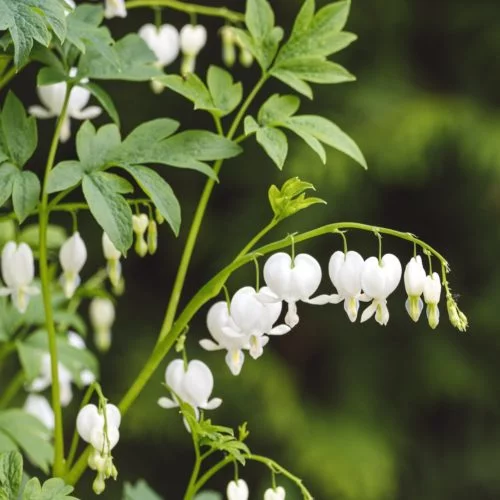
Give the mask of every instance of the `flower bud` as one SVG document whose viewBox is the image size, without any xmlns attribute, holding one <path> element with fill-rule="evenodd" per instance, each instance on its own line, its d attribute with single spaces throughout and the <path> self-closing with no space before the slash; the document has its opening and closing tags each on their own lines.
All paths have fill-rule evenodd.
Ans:
<svg viewBox="0 0 500 500">
<path fill-rule="evenodd" d="M 87 252 L 85 244 L 79 233 L 75 232 L 60 248 L 59 257 L 60 263 L 63 270 L 63 274 L 61 277 L 61 281 L 66 298 L 71 298 L 76 290 L 81 281 L 79 274 L 87 259 Z"/>
<path fill-rule="evenodd" d="M 450 321 L 453 326 L 462 332 L 466 331 L 468 324 L 468 320 L 465 314 L 461 311 L 453 298 L 450 295 L 447 299 L 447 308 Z"/>
<path fill-rule="evenodd" d="M 125 0 L 105 0 L 105 9 L 104 16 L 108 19 L 114 17 L 121 17 L 123 18 L 127 16 L 127 12 L 125 4 Z"/>
<path fill-rule="evenodd" d="M 426 313 L 428 318 L 429 326 L 434 329 L 436 328 L 439 322 L 440 313 L 439 310 L 438 305 L 441 293 L 441 282 L 438 274 L 435 272 L 431 275 L 426 276 L 423 292 L 424 300 L 427 305 Z"/>
<path fill-rule="evenodd" d="M 100 472 L 98 472 L 92 486 L 93 490 L 96 495 L 99 495 L 104 492 L 105 488 L 105 482 L 103 474 Z"/>
<path fill-rule="evenodd" d="M 236 38 L 232 27 L 228 26 L 223 26 L 220 31 L 222 39 L 222 58 L 224 63 L 227 67 L 231 67 L 234 65 L 236 58 L 236 49 L 235 44 Z"/>
<path fill-rule="evenodd" d="M 134 248 L 136 252 L 140 257 L 144 257 L 148 251 L 148 245 L 144 238 L 145 234 L 148 229 L 149 225 L 149 217 L 145 214 L 141 214 L 137 215 L 133 215 L 132 218 L 133 230 L 136 235 L 136 239 Z"/>
<path fill-rule="evenodd" d="M 102 241 L 102 246 L 104 255 L 107 261 L 107 273 L 113 287 L 117 288 L 121 279 L 121 264 L 119 259 L 121 258 L 121 252 L 117 250 L 113 243 L 111 241 L 107 233 L 103 232 Z"/>
<path fill-rule="evenodd" d="M 99 351 L 106 352 L 109 348 L 111 344 L 111 326 L 113 325 L 115 318 L 115 309 L 113 303 L 108 298 L 94 298 L 91 303 L 89 310 L 91 323 L 94 329 L 94 341 Z"/>
<path fill-rule="evenodd" d="M 416 322 L 419 318 L 423 307 L 423 303 L 420 297 L 423 292 L 426 278 L 426 274 L 422 264 L 422 260 L 419 254 L 418 256 L 412 258 L 405 268 L 404 277 L 405 290 L 406 290 L 408 297 L 406 304 L 407 311 L 412 320 Z"/>
<path fill-rule="evenodd" d="M 151 219 L 148 226 L 147 239 L 148 250 L 151 255 L 152 255 L 156 253 L 158 244 L 158 236 L 157 225 L 155 221 Z"/>
<path fill-rule="evenodd" d="M 164 223 L 165 221 L 165 219 L 161 213 L 157 208 L 155 211 L 155 216 L 156 222 L 160 225 Z"/>
<path fill-rule="evenodd" d="M 241 65 L 247 68 L 251 66 L 253 63 L 254 59 L 253 55 L 248 49 L 244 48 L 242 48 L 240 52 L 239 60 Z"/>
<path fill-rule="evenodd" d="M 207 37 L 206 29 L 201 25 L 194 26 L 189 24 L 183 27 L 180 32 L 180 47 L 183 54 L 183 59 L 181 65 L 181 74 L 186 75 L 195 71 L 196 61 L 197 56 L 206 43 Z"/>
</svg>

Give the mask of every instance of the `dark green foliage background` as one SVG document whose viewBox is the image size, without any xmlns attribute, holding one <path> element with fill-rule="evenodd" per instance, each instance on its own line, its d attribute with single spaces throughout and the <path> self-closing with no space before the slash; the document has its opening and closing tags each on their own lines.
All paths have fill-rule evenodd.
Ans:
<svg viewBox="0 0 500 500">
<path fill-rule="evenodd" d="M 391 320 L 385 329 L 374 323 L 351 325 L 341 306 L 300 306 L 301 324 L 290 334 L 273 340 L 260 361 L 248 360 L 239 378 L 231 376 L 220 353 L 201 353 L 196 342 L 207 335 L 203 314 L 190 325 L 189 355 L 201 357 L 213 367 L 216 381 L 214 395 L 225 399 L 223 407 L 209 415 L 219 423 L 234 426 L 247 419 L 251 433 L 248 444 L 254 452 L 271 455 L 304 479 L 318 500 L 484 500 L 500 498 L 500 416 L 498 315 L 500 267 L 498 263 L 500 199 L 500 72 L 497 65 L 500 42 L 498 27 L 499 6 L 495 1 L 431 0 L 354 0 L 348 30 L 357 33 L 360 40 L 340 55 L 339 61 L 358 77 L 358 83 L 315 88 L 316 101 L 304 104 L 301 112 L 321 113 L 335 121 L 358 142 L 370 165 L 367 173 L 349 159 L 330 150 L 326 167 L 299 140 L 291 139 L 291 155 L 281 174 L 252 140 L 244 144 L 245 155 L 226 163 L 221 175 L 222 185 L 216 189 L 185 287 L 186 298 L 231 258 L 248 239 L 268 221 L 267 187 L 296 175 L 315 184 L 328 206 L 315 206 L 276 229 L 275 236 L 341 220 L 357 220 L 416 233 L 446 255 L 453 270 L 450 280 L 472 325 L 465 335 L 452 330 L 442 306 L 442 324 L 432 332 L 423 319 L 415 326 L 404 311 L 404 291 L 399 289 L 389 301 Z M 183 206 L 183 226 L 178 242 L 164 226 L 157 256 L 141 260 L 131 254 L 124 265 L 127 293 L 119 302 L 112 351 L 101 359 L 104 391 L 112 401 L 118 400 L 132 381 L 155 342 L 187 229 L 204 181 L 199 174 L 171 169 L 168 177 Z M 192 462 L 190 440 L 176 412 L 160 410 L 155 401 L 163 394 L 162 373 L 156 375 L 122 424 L 122 438 L 115 454 L 121 481 L 144 478 L 168 500 L 180 499 Z M 126 133 L 144 120 L 166 116 L 181 120 L 183 127 L 211 127 L 210 120 L 170 91 L 154 97 L 146 84 L 108 84 L 106 88 L 115 98 Z M 220 64 L 219 22 L 208 19 L 209 44 L 198 64 L 203 74 L 210 62 Z M 330 236 L 299 247 L 317 257 L 326 271 L 329 255 L 342 246 L 339 237 Z M 260 466 L 251 465 L 240 473 L 251 486 L 253 500 L 270 484 L 270 475 Z M 125 21 L 115 19 L 109 24 L 117 37 L 153 19 L 147 10 L 134 10 Z M 14 90 L 32 105 L 35 101 L 33 67 L 14 82 Z M 377 239 L 368 234 L 351 234 L 348 243 L 365 256 L 376 253 Z M 288 28 L 301 1 L 272 1 L 278 20 Z M 413 247 L 385 237 L 384 250 L 396 253 L 404 262 L 411 257 Z M 231 292 L 255 279 L 250 266 L 230 279 Z M 256 68 L 235 70 L 248 92 L 257 75 Z M 87 241 L 98 231 L 91 220 L 82 220 L 81 232 Z M 164 11 L 164 19 L 179 26 L 188 20 L 186 16 Z M 222 490 L 233 473 L 229 469 L 209 485 Z M 96 237 L 88 270 L 101 262 L 99 242 Z M 90 472 L 76 490 L 82 498 L 89 498 Z M 104 498 L 120 498 L 121 484 L 110 483 Z M 53 126 L 39 121 L 41 141 L 49 139 Z M 60 160 L 73 157 L 72 145 L 61 148 Z M 281 84 L 272 82 L 267 91 L 288 92 Z M 243 1 L 231 0 L 229 7 L 243 11 Z M 289 487 L 286 499 L 295 500 L 299 495 Z"/>
</svg>

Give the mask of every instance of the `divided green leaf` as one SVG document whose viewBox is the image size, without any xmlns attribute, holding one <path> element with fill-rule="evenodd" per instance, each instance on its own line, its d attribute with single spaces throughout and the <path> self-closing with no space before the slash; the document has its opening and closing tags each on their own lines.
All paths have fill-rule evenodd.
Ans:
<svg viewBox="0 0 500 500">
<path fill-rule="evenodd" d="M 12 451 L 8 452 L 0 453 L 0 500 L 16 500 L 21 485 L 23 468 L 23 464 L 22 455 L 16 451 Z"/>
<path fill-rule="evenodd" d="M 22 500 L 78 500 L 77 498 L 69 495 L 74 489 L 72 486 L 66 485 L 64 481 L 60 478 L 51 478 L 44 482 L 43 487 L 37 478 L 32 478 L 27 483 L 24 489 Z"/>
<path fill-rule="evenodd" d="M 78 157 L 84 171 L 89 172 L 96 170 L 105 166 L 114 157 L 116 149 L 121 145 L 121 139 L 119 129 L 115 124 L 110 124 L 100 127 L 97 131 L 90 121 L 86 121 L 80 128 L 76 137 L 76 146 Z"/>
<path fill-rule="evenodd" d="M 207 84 L 214 103 L 218 111 L 220 116 L 225 116 L 233 111 L 238 106 L 242 99 L 243 95 L 242 83 L 234 83 L 232 75 L 225 70 L 216 66 L 210 66 L 207 75 Z"/>
<path fill-rule="evenodd" d="M 47 186 L 47 191 L 49 194 L 59 192 L 75 186 L 83 179 L 84 171 L 82 164 L 80 162 L 71 160 L 61 162 L 54 167 L 49 174 Z"/>
<path fill-rule="evenodd" d="M 62 43 L 66 34 L 66 26 L 64 2 L 60 0 L 0 0 L 0 31 L 8 29 L 14 45 L 14 60 L 17 67 L 21 66 L 27 61 L 35 41 L 47 47 L 52 39 L 52 31 Z"/>
<path fill-rule="evenodd" d="M 40 182 L 36 174 L 30 171 L 18 171 L 14 179 L 13 183 L 12 198 L 14 211 L 20 223 L 22 223 L 26 218 L 36 207 L 39 201 L 41 187 Z"/>
<path fill-rule="evenodd" d="M 162 500 L 162 497 L 155 493 L 144 480 L 138 480 L 135 486 L 129 483 L 125 483 L 124 487 L 123 500 Z"/>
<path fill-rule="evenodd" d="M 13 188 L 14 181 L 19 172 L 19 170 L 13 165 L 9 163 L 5 163 L 0 166 L 0 206 L 3 206 L 7 200 L 11 197 Z"/>
<path fill-rule="evenodd" d="M 258 129 L 256 133 L 256 140 L 264 149 L 268 155 L 281 171 L 283 167 L 288 153 L 288 142 L 285 134 L 280 129 L 265 126 Z"/>
<path fill-rule="evenodd" d="M 194 109 L 199 109 L 212 111 L 216 109 L 216 106 L 213 101 L 208 89 L 202 80 L 195 73 L 189 73 L 184 77 L 177 75 L 165 75 L 154 79 L 161 83 L 171 90 L 181 95 L 194 103 Z"/>
</svg>

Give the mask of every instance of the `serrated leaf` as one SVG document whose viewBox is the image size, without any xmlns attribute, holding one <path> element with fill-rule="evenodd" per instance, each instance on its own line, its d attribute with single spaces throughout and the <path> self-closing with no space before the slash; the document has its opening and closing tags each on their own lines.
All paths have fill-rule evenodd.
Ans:
<svg viewBox="0 0 500 500">
<path fill-rule="evenodd" d="M 23 462 L 21 454 L 16 451 L 12 451 L 8 452 L 0 453 L 0 499 L 4 494 L 4 498 L 8 500 L 16 500 L 22 480 L 23 466 Z"/>
<path fill-rule="evenodd" d="M 109 116 L 118 127 L 120 127 L 120 120 L 118 112 L 110 95 L 100 86 L 92 82 L 84 84 L 80 84 L 79 86 L 83 87 L 90 91 L 92 94 L 98 101 Z"/>
<path fill-rule="evenodd" d="M 45 426 L 35 417 L 26 413 L 22 410 L 18 409 L 8 409 L 0 412 L 0 432 L 6 435 L 19 446 L 33 464 L 41 469 L 48 474 L 49 467 L 53 460 L 53 448 L 50 442 L 51 434 Z"/>
<path fill-rule="evenodd" d="M 60 478 L 49 478 L 41 487 L 39 480 L 36 478 L 32 478 L 27 483 L 23 493 L 22 500 L 78 500 L 77 498 L 69 495 L 74 489 L 72 486 L 66 485 L 64 481 Z"/>
<path fill-rule="evenodd" d="M 258 116 L 258 122 L 262 125 L 268 125 L 282 122 L 293 115 L 298 111 L 300 104 L 300 100 L 297 96 L 291 95 L 284 95 L 274 94 L 264 102 L 259 111 Z"/>
<path fill-rule="evenodd" d="M 36 121 L 34 117 L 28 116 L 21 101 L 10 91 L 4 103 L 1 115 L 1 131 L 2 139 L 0 142 L 5 146 L 5 152 L 13 163 L 19 167 L 23 167 L 27 161 L 33 154 L 37 145 L 37 132 Z"/>
<path fill-rule="evenodd" d="M 7 200 L 11 197 L 12 193 L 14 180 L 19 172 L 19 170 L 13 165 L 9 163 L 5 163 L 0 166 L 0 206 L 3 206 Z"/>
<path fill-rule="evenodd" d="M 41 186 L 38 177 L 32 171 L 18 171 L 18 172 L 14 179 L 13 185 L 12 198 L 14 211 L 20 223 L 22 223 L 26 218 L 36 207 L 39 201 Z"/>
<path fill-rule="evenodd" d="M 129 205 L 123 197 L 110 188 L 103 176 L 103 172 L 94 172 L 91 174 L 85 175 L 83 179 L 82 186 L 83 192 L 91 213 L 102 229 L 106 232 L 113 243 L 118 250 L 125 254 L 132 244 L 132 213 Z"/>
<path fill-rule="evenodd" d="M 144 480 L 139 480 L 134 486 L 129 483 L 125 483 L 124 487 L 124 491 L 123 500 L 162 500 L 162 498 L 154 492 Z"/>
<path fill-rule="evenodd" d="M 26 62 L 35 41 L 47 47 L 52 39 L 52 30 L 62 43 L 66 33 L 65 11 L 63 2 L 59 0 L 0 0 L 0 31 L 9 30 L 14 46 L 14 61 L 18 68 Z"/>
<path fill-rule="evenodd" d="M 280 64 L 279 69 L 293 73 L 299 79 L 315 83 L 326 84 L 333 84 L 346 82 L 356 80 L 355 76 L 353 75 L 340 65 L 327 60 L 321 57 L 304 57 L 286 61 Z"/>
<path fill-rule="evenodd" d="M 84 53 L 90 48 L 101 56 L 102 60 L 106 61 L 115 68 L 119 68 L 120 63 L 117 52 L 113 48 L 114 41 L 109 31 L 106 27 L 98 27 L 103 19 L 104 12 L 102 6 L 96 6 L 85 4 L 77 7 L 72 13 L 67 16 L 67 41 L 75 46 L 80 52 Z"/>
<path fill-rule="evenodd" d="M 78 157 L 84 171 L 89 172 L 99 169 L 107 165 L 115 155 L 117 149 L 121 143 L 120 133 L 118 127 L 114 124 L 110 124 L 102 126 L 96 131 L 95 127 L 87 120 L 80 128 L 76 137 L 76 146 Z"/>
<path fill-rule="evenodd" d="M 300 93 L 311 99 L 313 98 L 313 93 L 311 87 L 304 81 L 298 77 L 292 72 L 278 68 L 272 68 L 270 74 L 287 85 L 295 90 Z"/>
<path fill-rule="evenodd" d="M 82 180 L 84 173 L 82 165 L 80 162 L 74 160 L 62 161 L 54 167 L 49 174 L 47 186 L 47 191 L 49 194 L 59 192 L 75 186 Z"/>
<path fill-rule="evenodd" d="M 194 109 L 213 110 L 216 108 L 209 91 L 202 80 L 195 73 L 189 73 L 184 77 L 177 75 L 165 75 L 155 79 L 170 89 L 186 98 L 194 103 Z"/>
<path fill-rule="evenodd" d="M 155 206 L 168 223 L 176 236 L 179 234 L 181 219 L 181 212 L 179 203 L 173 191 L 168 183 L 156 172 L 149 168 L 141 166 L 122 166 L 128 172 L 129 172 L 141 188 L 153 202 Z"/>
<path fill-rule="evenodd" d="M 207 73 L 207 82 L 209 90 L 216 108 L 220 111 L 220 116 L 225 116 L 232 112 L 238 105 L 241 101 L 243 96 L 243 89 L 241 83 L 234 83 L 232 75 L 225 70 L 216 66 L 210 66 L 210 67 Z"/>
<path fill-rule="evenodd" d="M 264 149 L 280 170 L 282 169 L 288 153 L 288 142 L 285 134 L 281 130 L 266 126 L 257 130 L 256 137 L 257 141 Z"/>
<path fill-rule="evenodd" d="M 320 116 L 310 115 L 304 115 L 300 116 L 294 116 L 288 119 L 283 125 L 299 135 L 306 134 L 311 135 L 323 143 L 328 145 L 344 153 L 352 158 L 365 168 L 367 168 L 366 161 L 361 151 L 355 142 L 335 124 L 329 120 Z"/>
<path fill-rule="evenodd" d="M 81 56 L 79 66 L 79 75 L 86 76 L 92 79 L 117 80 L 140 81 L 147 81 L 154 77 L 160 76 L 164 73 L 156 66 L 156 57 L 143 40 L 137 34 L 129 34 L 114 44 L 113 49 L 116 54 L 118 62 L 117 66 L 110 64 L 95 48 L 91 46 L 87 48 L 86 53 Z"/>
</svg>

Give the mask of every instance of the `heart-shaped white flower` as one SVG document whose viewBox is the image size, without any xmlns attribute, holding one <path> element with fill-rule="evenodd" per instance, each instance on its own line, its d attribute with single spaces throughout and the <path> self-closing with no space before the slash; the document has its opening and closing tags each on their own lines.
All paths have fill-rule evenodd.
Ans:
<svg viewBox="0 0 500 500">
<path fill-rule="evenodd" d="M 60 249 L 59 255 L 59 259 L 63 272 L 61 280 L 66 298 L 72 298 L 81 281 L 79 274 L 83 267 L 87 259 L 87 250 L 84 242 L 79 233 L 75 232 L 71 237 L 64 242 Z"/>
<path fill-rule="evenodd" d="M 233 481 L 229 482 L 226 490 L 227 496 L 227 500 L 248 500 L 249 496 L 249 491 L 247 483 L 242 479 L 238 479 L 237 481 Z"/>
<path fill-rule="evenodd" d="M 410 317 L 416 322 L 419 318 L 423 307 L 423 303 L 420 297 L 424 290 L 426 275 L 422 262 L 421 256 L 417 255 L 416 257 L 413 257 L 405 267 L 404 278 L 405 289 L 408 296 L 405 306 Z"/>
<path fill-rule="evenodd" d="M 107 404 L 105 408 L 106 415 L 106 419 L 94 404 L 88 404 L 81 409 L 78 414 L 76 423 L 77 431 L 81 438 L 92 445 L 98 451 L 104 450 L 107 454 L 115 447 L 119 440 L 119 428 L 121 421 L 121 415 L 119 410 L 115 405 Z"/>
<path fill-rule="evenodd" d="M 140 28 L 138 34 L 146 43 L 156 56 L 158 65 L 163 67 L 172 63 L 177 57 L 179 53 L 180 47 L 179 33 L 175 26 L 168 24 L 164 24 L 158 28 L 152 24 L 146 24 Z"/>
<path fill-rule="evenodd" d="M 180 31 L 180 47 L 184 55 L 196 56 L 202 49 L 205 45 L 207 40 L 207 32 L 205 27 L 201 25 L 196 25 L 186 24 Z"/>
<path fill-rule="evenodd" d="M 279 486 L 275 489 L 271 488 L 267 489 L 264 495 L 264 500 L 285 500 L 286 494 L 285 490 L 283 487 Z"/>
</svg>

